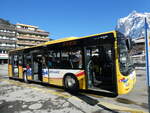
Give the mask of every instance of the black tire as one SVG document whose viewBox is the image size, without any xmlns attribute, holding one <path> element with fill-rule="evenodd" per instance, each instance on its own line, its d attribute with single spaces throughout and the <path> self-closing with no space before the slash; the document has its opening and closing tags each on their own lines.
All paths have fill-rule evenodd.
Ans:
<svg viewBox="0 0 150 113">
<path fill-rule="evenodd" d="M 67 74 L 64 78 L 63 85 L 64 83 L 64 89 L 69 92 L 74 94 L 77 93 L 78 93 L 79 89 L 79 83 L 76 77 L 72 74 Z"/>
<path fill-rule="evenodd" d="M 23 77 L 23 79 L 25 83 L 29 83 L 28 79 L 27 78 L 27 74 L 28 73 L 24 72 Z"/>
</svg>

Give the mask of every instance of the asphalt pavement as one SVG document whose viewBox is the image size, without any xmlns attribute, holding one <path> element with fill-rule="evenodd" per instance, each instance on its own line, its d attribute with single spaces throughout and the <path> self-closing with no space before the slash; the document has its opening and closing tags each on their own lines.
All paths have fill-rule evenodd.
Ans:
<svg viewBox="0 0 150 113">
<path fill-rule="evenodd" d="M 47 85 L 43 85 L 32 83 L 28 84 L 20 81 L 14 80 L 9 80 L 8 78 L 7 65 L 0 65 L 0 113 L 144 113 L 148 112 L 148 105 L 147 90 L 146 81 L 145 70 L 143 69 L 137 69 L 137 81 L 136 85 L 132 91 L 128 94 L 119 96 L 115 98 L 108 95 L 98 94 L 100 95 L 82 92 L 81 92 L 77 95 L 72 95 L 66 92 L 61 88 L 59 87 L 55 87 Z"/>
</svg>

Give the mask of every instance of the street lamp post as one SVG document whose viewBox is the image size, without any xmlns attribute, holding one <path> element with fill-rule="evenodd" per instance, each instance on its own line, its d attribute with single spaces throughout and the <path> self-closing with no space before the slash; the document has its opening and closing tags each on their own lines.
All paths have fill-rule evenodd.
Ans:
<svg viewBox="0 0 150 113">
<path fill-rule="evenodd" d="M 145 17 L 145 48 L 146 62 L 146 72 L 147 78 L 148 92 L 148 99 L 149 113 L 150 113 L 150 51 L 149 38 L 147 34 L 147 32 L 148 26 L 147 21 Z"/>
</svg>

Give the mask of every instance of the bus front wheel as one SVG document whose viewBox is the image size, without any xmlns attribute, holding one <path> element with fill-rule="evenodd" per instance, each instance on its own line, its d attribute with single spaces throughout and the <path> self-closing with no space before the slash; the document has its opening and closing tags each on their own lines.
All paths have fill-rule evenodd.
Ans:
<svg viewBox="0 0 150 113">
<path fill-rule="evenodd" d="M 71 93 L 77 93 L 79 89 L 79 83 L 77 79 L 74 75 L 70 74 L 68 75 L 66 75 L 64 79 L 64 86 L 65 90 Z"/>
</svg>

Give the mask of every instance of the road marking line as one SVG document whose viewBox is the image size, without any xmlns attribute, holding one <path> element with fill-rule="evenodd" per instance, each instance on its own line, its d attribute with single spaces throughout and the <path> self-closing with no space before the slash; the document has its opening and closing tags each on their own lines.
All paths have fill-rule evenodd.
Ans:
<svg viewBox="0 0 150 113">
<path fill-rule="evenodd" d="M 8 80 L 0 79 L 0 81 L 5 81 L 11 84 L 14 84 L 18 86 L 29 88 L 33 88 L 33 89 L 48 93 L 50 93 L 54 95 L 60 96 L 66 98 L 72 98 L 80 101 L 82 100 L 78 98 L 69 94 L 67 95 L 68 94 L 64 94 L 60 92 L 53 91 L 50 89 L 48 89 L 40 87 L 40 88 L 36 86 L 31 86 L 31 84 L 22 83 L 18 81 Z M 118 105 L 112 104 L 105 102 L 100 102 L 97 104 L 102 105 L 108 108 L 113 110 L 122 111 L 134 113 L 149 113 L 141 110 L 140 110 L 126 107 Z"/>
<path fill-rule="evenodd" d="M 134 113 L 149 113 L 141 110 L 140 110 L 126 107 L 113 104 L 112 104 L 105 102 L 99 102 L 98 104 L 108 107 L 110 109 L 121 111 L 124 111 Z"/>
</svg>

